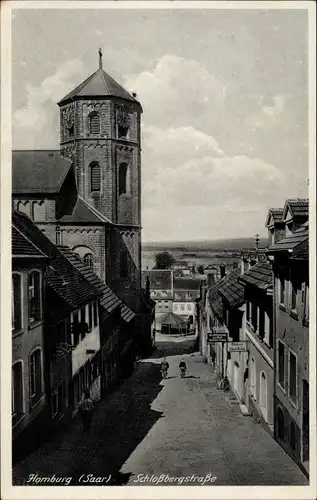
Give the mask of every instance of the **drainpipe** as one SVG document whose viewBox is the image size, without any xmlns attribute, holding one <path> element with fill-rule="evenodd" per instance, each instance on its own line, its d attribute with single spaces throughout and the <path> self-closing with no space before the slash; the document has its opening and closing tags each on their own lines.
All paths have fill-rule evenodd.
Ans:
<svg viewBox="0 0 317 500">
<path fill-rule="evenodd" d="M 276 371 L 277 365 L 277 356 L 276 333 L 276 281 L 274 271 L 274 256 L 270 256 L 269 259 L 272 263 L 273 285 L 273 324 L 273 425 L 274 439 L 275 437 L 276 406 L 276 387 L 277 375 Z"/>
</svg>

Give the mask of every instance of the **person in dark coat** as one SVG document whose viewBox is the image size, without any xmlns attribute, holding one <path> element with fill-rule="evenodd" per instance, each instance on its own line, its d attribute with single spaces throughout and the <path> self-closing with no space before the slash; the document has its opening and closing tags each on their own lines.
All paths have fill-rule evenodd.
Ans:
<svg viewBox="0 0 317 500">
<path fill-rule="evenodd" d="M 90 392 L 86 391 L 84 397 L 84 398 L 80 404 L 79 409 L 80 416 L 82 421 L 83 430 L 85 433 L 89 433 L 90 431 L 92 421 L 93 417 L 94 406 L 89 393 Z"/>
</svg>

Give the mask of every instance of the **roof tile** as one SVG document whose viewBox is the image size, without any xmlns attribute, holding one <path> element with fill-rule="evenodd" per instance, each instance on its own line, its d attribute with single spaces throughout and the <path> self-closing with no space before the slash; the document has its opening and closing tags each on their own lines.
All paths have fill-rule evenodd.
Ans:
<svg viewBox="0 0 317 500">
<path fill-rule="evenodd" d="M 12 152 L 12 194 L 45 193 L 58 193 L 63 182 L 72 165 L 71 161 L 61 156 L 59 151 L 53 150 L 33 150 L 25 151 L 17 150 Z"/>
<path fill-rule="evenodd" d="M 132 96 L 109 75 L 102 69 L 98 69 L 79 85 L 62 99 L 59 101 L 58 106 L 76 97 L 92 97 L 96 98 L 101 97 L 117 97 L 131 101 L 139 102 Z"/>
<path fill-rule="evenodd" d="M 269 288 L 273 283 L 272 270 L 272 266 L 270 262 L 259 262 L 253 266 L 247 271 L 238 278 L 238 281 L 242 282 L 248 285 L 254 286 L 258 288 L 265 289 Z"/>
</svg>

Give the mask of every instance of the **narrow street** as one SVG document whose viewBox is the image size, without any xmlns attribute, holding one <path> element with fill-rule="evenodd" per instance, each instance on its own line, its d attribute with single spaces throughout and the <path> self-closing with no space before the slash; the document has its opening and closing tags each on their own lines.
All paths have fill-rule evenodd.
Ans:
<svg viewBox="0 0 317 500">
<path fill-rule="evenodd" d="M 91 474 L 93 478 L 111 476 L 111 481 L 86 484 L 99 486 L 103 484 L 154 485 L 152 476 L 192 477 L 186 484 L 196 484 L 193 475 L 214 478 L 204 485 L 301 485 L 308 484 L 306 477 L 267 432 L 251 418 L 242 415 L 238 405 L 231 405 L 227 395 L 222 391 L 217 390 L 216 377 L 198 354 L 193 352 L 195 338 L 176 338 L 172 340 L 162 336 L 157 336 L 157 349 L 151 358 L 137 362 L 134 374 L 126 380 L 104 401 L 99 403 L 90 436 L 83 435 L 79 423 L 75 422 L 71 430 L 44 446 L 14 467 L 13 480 L 14 485 L 26 485 L 30 474 L 42 476 L 72 476 L 72 485 L 79 484 L 79 476 Z M 164 354 L 168 357 L 170 367 L 167 380 L 162 381 L 159 367 Z M 189 369 L 185 379 L 180 379 L 178 365 L 183 356 Z M 165 485 L 172 483 L 160 482 Z"/>
</svg>

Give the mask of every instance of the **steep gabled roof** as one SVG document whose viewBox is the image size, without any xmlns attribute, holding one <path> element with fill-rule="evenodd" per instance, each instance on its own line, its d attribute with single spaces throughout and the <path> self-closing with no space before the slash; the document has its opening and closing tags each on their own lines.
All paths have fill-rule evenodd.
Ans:
<svg viewBox="0 0 317 500">
<path fill-rule="evenodd" d="M 267 227 L 283 222 L 283 215 L 284 209 L 282 208 L 270 208 L 268 212 L 268 213 L 265 226 Z"/>
<path fill-rule="evenodd" d="M 48 257 L 34 244 L 30 241 L 24 231 L 19 229 L 12 224 L 12 229 L 11 240 L 12 244 L 11 249 L 12 257 L 15 258 L 19 257 L 20 258 L 39 258 L 44 259 Z"/>
<path fill-rule="evenodd" d="M 59 222 L 67 224 L 78 223 L 84 224 L 89 222 L 98 224 L 103 223 L 111 224 L 110 220 L 100 213 L 83 199 L 79 195 L 72 212 L 73 213 L 65 215 L 59 219 Z"/>
<path fill-rule="evenodd" d="M 62 253 L 37 227 L 26 215 L 19 212 L 14 211 L 12 215 L 12 223 L 18 230 L 27 234 L 29 240 L 50 258 L 48 270 L 45 274 L 45 283 L 57 293 L 67 304 L 73 308 L 79 307 L 89 301 L 100 297 L 101 291 L 82 275 L 75 266 L 71 264 Z"/>
<path fill-rule="evenodd" d="M 307 199 L 287 199 L 284 206 L 283 213 L 283 219 L 285 219 L 287 214 L 287 212 L 289 212 L 292 218 L 295 219 L 301 219 L 305 218 L 308 219 L 309 213 L 309 200 Z"/>
<path fill-rule="evenodd" d="M 72 162 L 68 159 L 61 156 L 59 151 L 55 150 L 17 150 L 12 152 L 12 194 L 25 194 L 44 193 L 51 194 L 58 193 L 65 179 L 67 174 L 72 166 Z"/>
<path fill-rule="evenodd" d="M 210 306 L 213 310 L 216 315 L 219 319 L 223 319 L 223 314 L 224 310 L 223 305 L 223 300 L 220 294 L 218 293 L 220 288 L 225 282 L 227 278 L 227 276 L 225 276 L 219 280 L 209 288 L 208 293 L 208 299 Z"/>
<path fill-rule="evenodd" d="M 225 278 L 223 282 L 220 286 L 218 290 L 219 294 L 223 297 L 230 307 L 237 308 L 242 306 L 244 302 L 244 286 L 238 282 L 238 278 L 240 275 L 239 271 L 235 270 L 228 274 Z"/>
<path fill-rule="evenodd" d="M 108 74 L 104 70 L 100 68 L 85 80 L 58 102 L 59 106 L 75 98 L 87 98 L 91 97 L 95 98 L 116 97 L 135 102 L 139 102 L 131 95 Z"/>
<path fill-rule="evenodd" d="M 253 266 L 247 271 L 238 278 L 238 281 L 244 284 L 254 286 L 261 289 L 265 290 L 272 286 L 273 282 L 272 271 L 272 266 L 270 262 L 259 262 Z"/>
<path fill-rule="evenodd" d="M 100 279 L 94 272 L 92 267 L 86 265 L 77 253 L 73 251 L 68 247 L 64 246 L 58 246 L 58 248 L 63 254 L 80 272 L 86 279 L 102 293 L 100 300 L 100 305 L 106 309 L 109 313 L 116 309 L 119 305 L 121 309 L 121 315 L 124 320 L 128 322 L 132 319 L 135 315 L 123 302 L 109 287 L 109 286 Z"/>
</svg>

